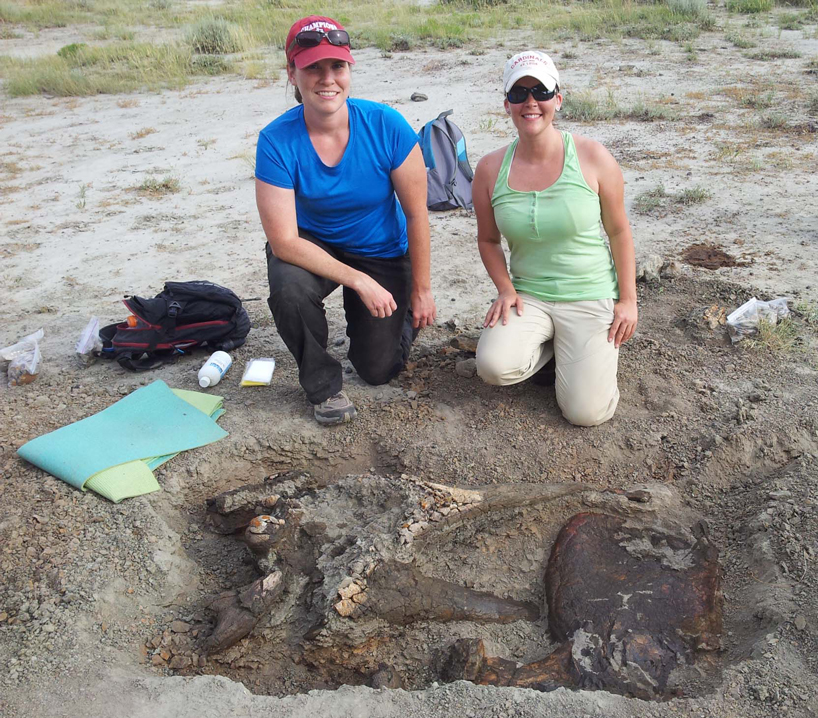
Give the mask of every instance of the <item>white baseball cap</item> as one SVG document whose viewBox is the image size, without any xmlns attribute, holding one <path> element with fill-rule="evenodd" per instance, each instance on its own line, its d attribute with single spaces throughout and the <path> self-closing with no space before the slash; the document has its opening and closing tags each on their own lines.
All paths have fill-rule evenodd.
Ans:
<svg viewBox="0 0 818 718">
<path fill-rule="evenodd" d="M 510 58 L 506 63 L 503 75 L 503 86 L 506 94 L 520 78 L 530 76 L 540 81 L 549 92 L 559 85 L 559 74 L 553 61 L 547 54 L 534 50 L 519 53 Z"/>
</svg>

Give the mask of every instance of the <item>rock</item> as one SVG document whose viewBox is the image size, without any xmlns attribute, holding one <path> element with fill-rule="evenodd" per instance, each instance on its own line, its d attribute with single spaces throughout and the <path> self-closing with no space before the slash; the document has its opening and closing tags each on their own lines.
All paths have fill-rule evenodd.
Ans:
<svg viewBox="0 0 818 718">
<path fill-rule="evenodd" d="M 164 667 L 167 665 L 165 660 L 158 653 L 151 656 L 151 662 L 153 666 L 160 667 Z"/>
<path fill-rule="evenodd" d="M 646 281 L 660 281 L 660 273 L 664 264 L 664 261 L 661 256 L 654 254 L 650 254 L 637 261 L 636 278 Z"/>
<path fill-rule="evenodd" d="M 474 354 L 476 351 L 479 337 L 474 337 L 464 334 L 459 334 L 450 341 L 450 345 L 462 351 Z"/>
<path fill-rule="evenodd" d="M 191 628 L 190 624 L 180 620 L 176 620 L 171 623 L 170 630 L 174 633 L 180 634 L 183 633 L 187 633 Z"/>
<path fill-rule="evenodd" d="M 458 361 L 455 366 L 455 370 L 458 375 L 465 378 L 473 378 L 476 374 L 476 358 L 470 358 L 464 360 Z"/>
<path fill-rule="evenodd" d="M 761 701 L 766 701 L 769 696 L 769 692 L 766 686 L 760 685 L 756 685 L 752 687 L 752 690 L 757 699 Z"/>
<path fill-rule="evenodd" d="M 807 623 L 805 618 L 801 613 L 795 617 L 794 622 L 797 629 L 803 631 L 806 627 Z"/>
<path fill-rule="evenodd" d="M 682 276 L 685 272 L 683 266 L 678 263 L 674 260 L 670 260 L 665 263 L 661 269 L 660 274 L 661 277 L 670 279 Z"/>
<path fill-rule="evenodd" d="M 418 92 L 414 92 L 410 99 L 414 102 L 422 102 L 428 100 L 428 96 L 422 93 Z"/>
<path fill-rule="evenodd" d="M 181 655 L 175 655 L 171 660 L 169 666 L 172 670 L 177 670 L 185 668 L 191 665 L 191 661 L 190 657 Z"/>
</svg>

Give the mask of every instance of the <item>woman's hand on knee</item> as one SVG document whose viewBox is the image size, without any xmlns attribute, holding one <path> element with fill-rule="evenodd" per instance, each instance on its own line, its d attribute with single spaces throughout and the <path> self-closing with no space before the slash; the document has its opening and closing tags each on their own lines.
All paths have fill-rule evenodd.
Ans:
<svg viewBox="0 0 818 718">
<path fill-rule="evenodd" d="M 356 292 L 373 317 L 382 318 L 391 316 L 393 312 L 397 310 L 397 305 L 391 293 L 384 289 L 380 284 L 365 273 L 360 273 L 352 287 Z"/>
<path fill-rule="evenodd" d="M 516 310 L 519 317 L 523 315 L 523 301 L 513 288 L 500 293 L 498 297 L 492 304 L 486 316 L 484 323 L 484 327 L 494 327 L 498 320 L 502 320 L 503 325 L 507 324 L 510 311 L 513 306 Z"/>
<path fill-rule="evenodd" d="M 636 299 L 633 300 L 621 300 L 615 303 L 614 308 L 614 319 L 609 330 L 608 341 L 614 341 L 616 349 L 632 337 L 636 329 L 638 318 L 638 313 Z"/>
</svg>

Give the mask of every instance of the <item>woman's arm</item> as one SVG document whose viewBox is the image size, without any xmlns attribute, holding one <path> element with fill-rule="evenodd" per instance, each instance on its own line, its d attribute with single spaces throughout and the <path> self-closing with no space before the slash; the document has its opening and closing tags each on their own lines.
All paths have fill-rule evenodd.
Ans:
<svg viewBox="0 0 818 718">
<path fill-rule="evenodd" d="M 617 348 L 632 337 L 637 325 L 638 315 L 636 296 L 634 243 L 631 229 L 624 206 L 624 180 L 618 164 L 611 154 L 602 145 L 596 144 L 594 152 L 598 183 L 602 222 L 609 239 L 619 287 L 619 299 L 614 308 L 614 319 L 609 332 L 608 341 L 614 341 Z"/>
<path fill-rule="evenodd" d="M 412 272 L 411 305 L 413 316 L 413 328 L 421 328 L 433 324 L 436 318 L 436 308 L 431 289 L 430 268 L 430 235 L 427 204 L 427 182 L 425 166 L 419 146 L 415 145 L 403 163 L 390 174 L 396 194 L 407 219 L 407 235 Z"/>
<path fill-rule="evenodd" d="M 507 324 L 510 308 L 515 306 L 518 315 L 523 316 L 523 302 L 512 285 L 501 243 L 501 233 L 497 227 L 491 202 L 491 197 L 505 148 L 481 159 L 476 168 L 472 186 L 474 208 L 477 220 L 478 247 L 482 261 L 498 292 L 498 297 L 492 304 L 484 320 L 484 327 L 492 327 L 501 319 L 503 325 Z"/>
<path fill-rule="evenodd" d="M 356 291 L 373 317 L 390 316 L 397 307 L 392 295 L 371 277 L 340 262 L 318 246 L 298 236 L 294 191 L 275 186 L 256 179 L 256 200 L 263 228 L 274 255 L 285 262 L 290 263 Z"/>
</svg>

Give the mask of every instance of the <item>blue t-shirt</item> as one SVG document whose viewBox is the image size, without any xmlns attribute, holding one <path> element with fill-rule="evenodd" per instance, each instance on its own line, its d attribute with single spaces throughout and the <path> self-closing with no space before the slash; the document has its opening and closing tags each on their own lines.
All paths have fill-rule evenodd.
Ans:
<svg viewBox="0 0 818 718">
<path fill-rule="evenodd" d="M 401 165 L 417 142 L 417 135 L 400 113 L 385 105 L 358 99 L 348 99 L 350 137 L 340 164 L 333 167 L 326 166 L 316 152 L 308 135 L 301 105 L 286 112 L 262 130 L 258 139 L 255 176 L 263 182 L 294 191 L 298 226 L 323 241 L 351 253 L 384 258 L 405 255 L 408 247 L 405 216 L 396 196 L 390 173 Z"/>
</svg>

